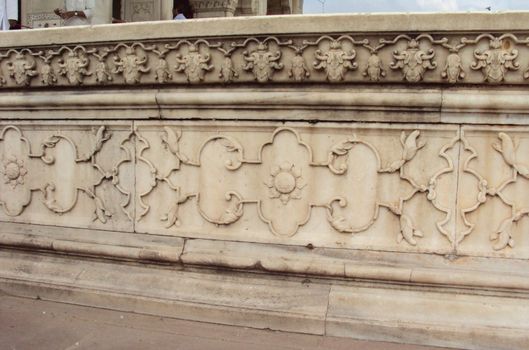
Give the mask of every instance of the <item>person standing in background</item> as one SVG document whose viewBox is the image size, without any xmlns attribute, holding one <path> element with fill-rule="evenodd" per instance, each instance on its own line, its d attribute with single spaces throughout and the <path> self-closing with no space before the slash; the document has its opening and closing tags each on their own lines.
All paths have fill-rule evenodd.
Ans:
<svg viewBox="0 0 529 350">
<path fill-rule="evenodd" d="M 185 20 L 187 19 L 183 12 L 183 6 L 178 4 L 178 5 L 173 8 L 173 19 L 176 20 Z"/>
<path fill-rule="evenodd" d="M 0 30 L 5 31 L 9 30 L 10 27 L 8 19 L 7 4 L 7 0 L 0 0 Z"/>
<path fill-rule="evenodd" d="M 55 13 L 63 19 L 65 26 L 72 26 L 100 24 L 112 23 L 112 0 L 65 0 L 65 9 L 55 9 Z"/>
</svg>

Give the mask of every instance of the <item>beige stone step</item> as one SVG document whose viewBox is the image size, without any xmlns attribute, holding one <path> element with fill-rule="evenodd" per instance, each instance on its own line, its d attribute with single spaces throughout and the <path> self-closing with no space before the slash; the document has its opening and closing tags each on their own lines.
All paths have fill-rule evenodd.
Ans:
<svg viewBox="0 0 529 350">
<path fill-rule="evenodd" d="M 340 279 L 308 279 L 269 274 L 250 274 L 221 269 L 192 270 L 180 267 L 104 261 L 84 258 L 0 250 L 0 290 L 13 295 L 165 317 L 274 330 L 375 340 L 474 349 L 525 349 L 529 341 L 529 295 L 522 293 L 418 286 L 384 283 L 364 283 L 347 281 Z"/>
</svg>

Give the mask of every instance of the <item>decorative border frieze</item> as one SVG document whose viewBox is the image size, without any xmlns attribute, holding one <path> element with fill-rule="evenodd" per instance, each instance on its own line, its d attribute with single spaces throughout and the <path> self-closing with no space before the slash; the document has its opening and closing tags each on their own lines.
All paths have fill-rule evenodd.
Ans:
<svg viewBox="0 0 529 350">
<path fill-rule="evenodd" d="M 523 232 L 529 212 L 525 194 L 529 171 L 529 159 L 523 151 L 527 144 L 526 127 L 486 128 L 447 126 L 442 127 L 374 124 L 369 126 L 354 124 L 343 128 L 324 126 L 313 129 L 303 122 L 286 126 L 229 123 L 212 128 L 202 122 L 142 122 L 35 124 L 3 124 L 0 130 L 0 220 L 104 229 L 129 230 L 167 235 L 187 235 L 191 232 L 200 233 L 195 238 L 213 237 L 299 244 L 316 241 L 323 246 L 374 245 L 398 250 L 443 251 L 461 248 L 474 253 L 473 247 L 481 252 L 526 256 L 528 251 Z"/>
<path fill-rule="evenodd" d="M 453 34 L 445 36 L 423 33 L 415 36 L 402 33 L 393 37 L 385 35 L 324 35 L 317 37 L 276 36 L 240 38 L 186 39 L 63 46 L 13 48 L 0 51 L 0 85 L 4 88 L 52 87 L 74 87 L 82 85 L 159 85 L 267 83 L 295 84 L 310 83 L 368 83 L 445 84 L 450 85 L 473 84 L 526 84 L 529 77 L 529 34 L 480 34 L 475 36 Z"/>
</svg>

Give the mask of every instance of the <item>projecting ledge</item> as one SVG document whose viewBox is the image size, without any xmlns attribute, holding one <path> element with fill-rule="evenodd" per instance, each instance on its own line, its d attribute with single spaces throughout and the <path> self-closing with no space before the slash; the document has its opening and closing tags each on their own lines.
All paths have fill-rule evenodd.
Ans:
<svg viewBox="0 0 529 350">
<path fill-rule="evenodd" d="M 434 285 L 446 287 L 475 288 L 482 290 L 510 290 L 529 293 L 529 261 L 513 259 L 495 259 L 492 267 L 490 258 L 470 257 L 459 257 L 405 253 L 320 248 L 196 239 L 80 229 L 8 223 L 0 223 L 0 246 L 9 249 L 19 249 L 136 262 L 164 264 L 186 267 L 222 267 L 232 270 L 263 271 L 291 275 L 308 275 L 316 277 L 352 280 L 377 281 L 413 285 Z"/>
<path fill-rule="evenodd" d="M 94 119 L 98 120 L 113 119 L 210 119 L 285 120 L 356 121 L 437 123 L 500 124 L 527 124 L 529 105 L 529 92 L 525 90 L 508 90 L 504 88 L 448 89 L 435 88 L 421 89 L 398 87 L 392 88 L 354 87 L 343 85 L 339 90 L 326 87 L 316 87 L 301 89 L 273 88 L 243 88 L 223 89 L 209 88 L 132 90 L 122 91 L 89 90 L 74 93 L 40 92 L 17 92 L 3 93 L 0 97 L 0 119 L 8 120 L 27 119 Z"/>
</svg>

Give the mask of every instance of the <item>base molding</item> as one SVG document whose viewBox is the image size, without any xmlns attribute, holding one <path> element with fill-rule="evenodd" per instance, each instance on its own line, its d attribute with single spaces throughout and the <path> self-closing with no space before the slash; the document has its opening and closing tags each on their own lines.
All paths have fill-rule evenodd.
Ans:
<svg viewBox="0 0 529 350">
<path fill-rule="evenodd" d="M 347 337 L 359 339 L 411 343 L 424 345 L 474 349 L 525 349 L 529 339 L 529 297 L 527 293 L 503 292 L 382 283 L 357 282 L 340 279 L 312 279 L 267 273 L 245 273 L 222 269 L 191 269 L 180 266 L 167 266 L 85 258 L 8 250 L 0 250 L 0 291 L 17 296 L 189 320 L 311 334 Z"/>
</svg>

